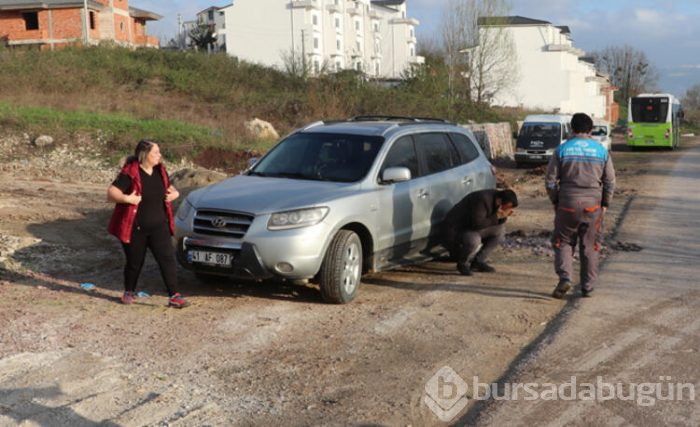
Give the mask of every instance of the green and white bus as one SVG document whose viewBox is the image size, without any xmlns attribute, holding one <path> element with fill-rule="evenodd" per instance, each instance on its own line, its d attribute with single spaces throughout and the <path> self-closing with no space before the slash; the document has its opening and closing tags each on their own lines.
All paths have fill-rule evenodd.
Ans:
<svg viewBox="0 0 700 427">
<path fill-rule="evenodd" d="M 628 147 L 664 147 L 674 149 L 680 145 L 680 121 L 683 116 L 680 102 L 671 94 L 663 93 L 657 94 L 643 94 L 630 98 L 628 108 L 627 141 Z"/>
</svg>

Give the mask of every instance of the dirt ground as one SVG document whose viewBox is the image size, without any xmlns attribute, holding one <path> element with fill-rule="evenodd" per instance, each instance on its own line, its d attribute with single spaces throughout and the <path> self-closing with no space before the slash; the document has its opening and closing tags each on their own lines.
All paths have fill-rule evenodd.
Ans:
<svg viewBox="0 0 700 427">
<path fill-rule="evenodd" d="M 549 238 L 553 213 L 543 190 L 543 168 L 519 169 L 501 167 L 502 178 L 518 192 L 522 205 L 508 222 L 509 238 L 492 260 L 499 272 L 465 277 L 457 275 L 453 263 L 437 261 L 364 277 L 358 300 L 343 306 L 322 304 L 317 287 L 229 282 L 204 286 L 189 272 L 180 270 L 181 289 L 193 305 L 185 310 L 169 309 L 157 266 L 149 256 L 138 287 L 149 294 L 132 306 L 121 305 L 123 255 L 118 242 L 104 231 L 112 208 L 105 200 L 106 189 L 117 170 L 95 154 L 85 140 L 65 147 L 32 148 L 20 136 L 0 139 L 0 425 L 257 425 L 283 424 L 443 425 L 423 402 L 426 382 L 444 365 L 467 377 L 478 376 L 484 383 L 497 380 L 561 310 L 565 302 L 549 298 L 555 282 Z M 654 158 L 675 155 L 666 151 L 628 152 L 622 140 L 615 140 L 613 156 L 618 172 L 618 192 L 606 219 L 607 237 L 605 256 L 620 250 L 635 250 L 634 242 L 618 242 L 614 234 L 615 223 L 623 216 L 627 202 L 661 171 L 654 168 Z M 83 290 L 82 283 L 94 283 L 94 290 Z M 699 144 L 694 138 L 685 145 Z"/>
</svg>

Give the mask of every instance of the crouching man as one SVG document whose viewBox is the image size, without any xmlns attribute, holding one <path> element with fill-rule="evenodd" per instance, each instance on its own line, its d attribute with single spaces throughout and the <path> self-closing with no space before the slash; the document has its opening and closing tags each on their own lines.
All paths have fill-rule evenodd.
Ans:
<svg viewBox="0 0 700 427">
<path fill-rule="evenodd" d="M 489 255 L 505 238 L 505 222 L 518 204 L 517 195 L 511 190 L 482 190 L 471 193 L 453 207 L 447 215 L 444 224 L 444 239 L 446 247 L 451 251 L 451 256 L 457 260 L 457 270 L 463 275 L 471 276 L 472 271 L 485 272 L 495 272 L 495 269 L 486 262 Z"/>
</svg>

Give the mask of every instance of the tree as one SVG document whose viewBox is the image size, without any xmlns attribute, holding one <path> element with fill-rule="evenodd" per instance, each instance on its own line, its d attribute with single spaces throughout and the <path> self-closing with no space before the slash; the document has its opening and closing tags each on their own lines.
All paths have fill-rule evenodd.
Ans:
<svg viewBox="0 0 700 427">
<path fill-rule="evenodd" d="M 685 119 L 690 122 L 694 124 L 700 123 L 700 84 L 696 84 L 687 90 L 685 95 L 682 101 L 683 108 L 685 112 Z"/>
<path fill-rule="evenodd" d="M 510 32 L 502 26 L 492 25 L 479 29 L 479 19 L 488 18 L 490 24 L 497 24 L 499 19 L 505 19 L 511 9 L 507 0 L 449 0 L 443 12 L 442 27 L 442 39 L 448 73 L 449 96 L 451 101 L 463 96 L 476 103 L 489 102 L 500 92 L 510 87 L 518 78 L 514 65 L 515 49 Z"/>
<path fill-rule="evenodd" d="M 191 41 L 191 46 L 195 47 L 198 50 L 203 50 L 208 51 L 214 47 L 216 43 L 217 39 L 212 30 L 208 25 L 198 25 L 191 30 L 189 34 Z"/>
<path fill-rule="evenodd" d="M 643 92 L 648 92 L 655 91 L 659 75 L 657 70 L 650 62 L 643 51 L 638 50 L 628 45 L 622 46 L 610 46 L 599 52 L 594 52 L 592 55 L 595 61 L 597 70 L 610 76 L 611 81 L 613 85 L 619 88 L 616 97 L 618 102 L 625 103 L 630 97 L 635 96 Z"/>
</svg>

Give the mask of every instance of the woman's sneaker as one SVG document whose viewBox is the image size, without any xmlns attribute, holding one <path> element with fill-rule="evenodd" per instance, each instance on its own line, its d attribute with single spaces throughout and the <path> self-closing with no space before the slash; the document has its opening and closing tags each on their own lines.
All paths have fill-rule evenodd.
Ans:
<svg viewBox="0 0 700 427">
<path fill-rule="evenodd" d="M 181 295 L 180 293 L 176 293 L 170 297 L 168 305 L 169 307 L 178 308 L 183 308 L 188 306 L 189 304 Z"/>
<path fill-rule="evenodd" d="M 121 299 L 122 304 L 128 305 L 133 304 L 134 300 L 135 300 L 136 296 L 135 292 L 127 291 L 125 291 L 122 296 Z"/>
</svg>

